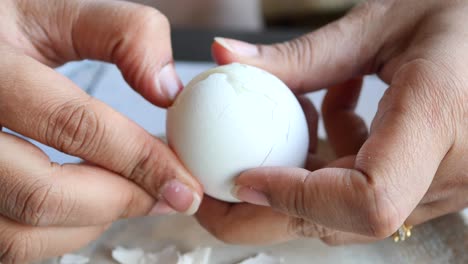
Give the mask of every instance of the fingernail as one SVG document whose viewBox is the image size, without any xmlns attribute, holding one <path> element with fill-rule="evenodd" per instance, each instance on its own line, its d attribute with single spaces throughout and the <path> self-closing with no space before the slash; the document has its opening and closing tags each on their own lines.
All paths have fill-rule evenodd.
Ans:
<svg viewBox="0 0 468 264">
<path fill-rule="evenodd" d="M 268 200 L 267 196 L 263 193 L 248 187 L 240 186 L 235 186 L 232 192 L 233 196 L 242 201 L 245 202 L 256 205 L 265 206 L 270 206 L 269 200 Z"/>
<path fill-rule="evenodd" d="M 179 181 L 174 179 L 165 184 L 162 190 L 161 194 L 170 207 L 179 212 L 183 213 L 187 215 L 192 215 L 196 213 L 200 205 L 201 201 L 200 196 L 184 184 Z"/>
<path fill-rule="evenodd" d="M 215 37 L 215 42 L 222 46 L 229 51 L 238 55 L 248 57 L 254 57 L 258 55 L 259 54 L 258 47 L 255 45 L 245 42 L 237 40 L 218 37 Z"/>
<path fill-rule="evenodd" d="M 173 64 L 171 63 L 163 67 L 161 71 L 159 73 L 157 79 L 157 86 L 160 91 L 168 96 L 170 100 L 174 100 L 179 92 L 183 89 L 183 85 L 176 72 Z"/>
<path fill-rule="evenodd" d="M 148 215 L 153 216 L 171 215 L 176 213 L 176 212 L 164 199 L 160 199 L 153 208 Z"/>
</svg>

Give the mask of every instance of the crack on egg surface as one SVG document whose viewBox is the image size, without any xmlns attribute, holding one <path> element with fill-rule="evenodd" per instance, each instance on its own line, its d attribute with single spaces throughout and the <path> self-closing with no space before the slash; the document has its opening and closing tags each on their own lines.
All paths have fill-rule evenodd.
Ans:
<svg viewBox="0 0 468 264">
<path fill-rule="evenodd" d="M 228 108 L 232 106 L 232 103 L 231 103 L 227 105 L 226 105 L 222 111 L 221 111 L 219 115 L 216 119 L 218 122 L 226 113 Z"/>
<path fill-rule="evenodd" d="M 230 192 L 236 176 L 246 170 L 261 166 L 280 166 L 303 167 L 306 159 L 309 139 L 307 125 L 302 109 L 294 95 L 283 82 L 274 76 L 258 68 L 237 64 L 233 64 L 209 70 L 194 78 L 178 97 L 173 107 L 169 108 L 167 122 L 167 135 L 171 147 L 187 168 L 203 185 L 206 193 L 212 197 L 231 202 L 237 201 Z"/>
<path fill-rule="evenodd" d="M 262 162 L 258 167 L 262 167 L 266 162 L 272 153 L 274 149 L 275 145 L 273 145 Z"/>
</svg>

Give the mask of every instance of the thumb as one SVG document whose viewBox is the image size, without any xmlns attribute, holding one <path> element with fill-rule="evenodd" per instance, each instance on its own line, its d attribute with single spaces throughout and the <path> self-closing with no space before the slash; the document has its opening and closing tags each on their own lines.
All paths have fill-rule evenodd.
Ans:
<svg viewBox="0 0 468 264">
<path fill-rule="evenodd" d="M 452 113 L 444 106 L 449 104 L 439 100 L 446 100 L 426 92 L 433 87 L 446 87 L 447 85 L 436 68 L 417 62 L 407 64 L 395 77 L 391 86 L 380 103 L 377 115 L 373 122 L 371 134 L 360 150 L 357 156 L 348 156 L 329 165 L 330 167 L 311 172 L 306 170 L 293 168 L 274 168 L 258 169 L 245 172 L 237 178 L 235 193 L 240 200 L 256 204 L 270 206 L 288 214 L 337 230 L 381 238 L 388 237 L 403 224 L 427 191 L 442 160 L 449 150 L 454 139 L 450 117 Z"/>
<path fill-rule="evenodd" d="M 383 39 L 376 37 L 377 30 L 373 24 L 367 22 L 373 14 L 372 8 L 365 9 L 358 7 L 345 17 L 316 31 L 288 42 L 270 45 L 255 45 L 237 40 L 222 38 L 216 38 L 212 46 L 212 54 L 218 64 L 226 64 L 236 62 L 257 66 L 274 74 L 284 81 L 295 93 L 303 93 L 338 84 L 358 76 L 363 75 L 369 71 L 372 65 L 373 59 L 383 43 Z"/>
</svg>

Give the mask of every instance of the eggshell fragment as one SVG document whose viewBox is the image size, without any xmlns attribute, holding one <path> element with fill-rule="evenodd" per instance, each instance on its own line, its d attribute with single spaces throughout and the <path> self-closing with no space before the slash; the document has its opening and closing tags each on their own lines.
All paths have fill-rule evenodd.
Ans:
<svg viewBox="0 0 468 264">
<path fill-rule="evenodd" d="M 59 263 L 62 264 L 86 264 L 90 262 L 90 259 L 86 257 L 81 255 L 69 254 L 64 254 L 60 259 Z"/>
<path fill-rule="evenodd" d="M 145 253 L 141 248 L 128 249 L 123 247 L 119 247 L 115 248 L 112 252 L 112 256 L 114 260 L 121 264 L 208 264 L 210 260 L 211 256 L 212 249 L 208 247 L 206 248 L 198 248 L 194 250 L 181 255 L 181 253 L 177 250 L 175 246 L 169 246 L 159 252 L 153 253 Z"/>
<path fill-rule="evenodd" d="M 198 248 L 193 251 L 186 253 L 182 255 L 178 263 L 179 264 L 208 264 L 211 257 L 212 248 Z"/>
<path fill-rule="evenodd" d="M 141 264 L 144 258 L 145 254 L 145 253 L 142 249 L 138 248 L 132 249 L 128 249 L 121 247 L 116 247 L 112 252 L 112 258 L 121 264 Z"/>
<path fill-rule="evenodd" d="M 284 260 L 282 259 L 271 256 L 264 253 L 260 253 L 254 257 L 250 258 L 247 259 L 237 264 L 280 264 L 284 263 Z"/>
</svg>

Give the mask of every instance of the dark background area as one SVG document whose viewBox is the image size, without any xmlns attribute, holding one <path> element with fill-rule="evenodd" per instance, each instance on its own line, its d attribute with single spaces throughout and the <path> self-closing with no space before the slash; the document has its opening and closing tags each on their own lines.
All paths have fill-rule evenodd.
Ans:
<svg viewBox="0 0 468 264">
<path fill-rule="evenodd" d="M 305 29 L 271 29 L 258 32 L 247 32 L 228 30 L 196 29 L 189 29 L 177 28 L 172 30 L 172 38 L 175 60 L 192 61 L 210 61 L 212 60 L 210 47 L 213 42 L 214 37 L 222 37 L 238 39 L 252 43 L 257 43 L 268 44 L 286 41 L 295 38 L 309 31 Z"/>
</svg>

